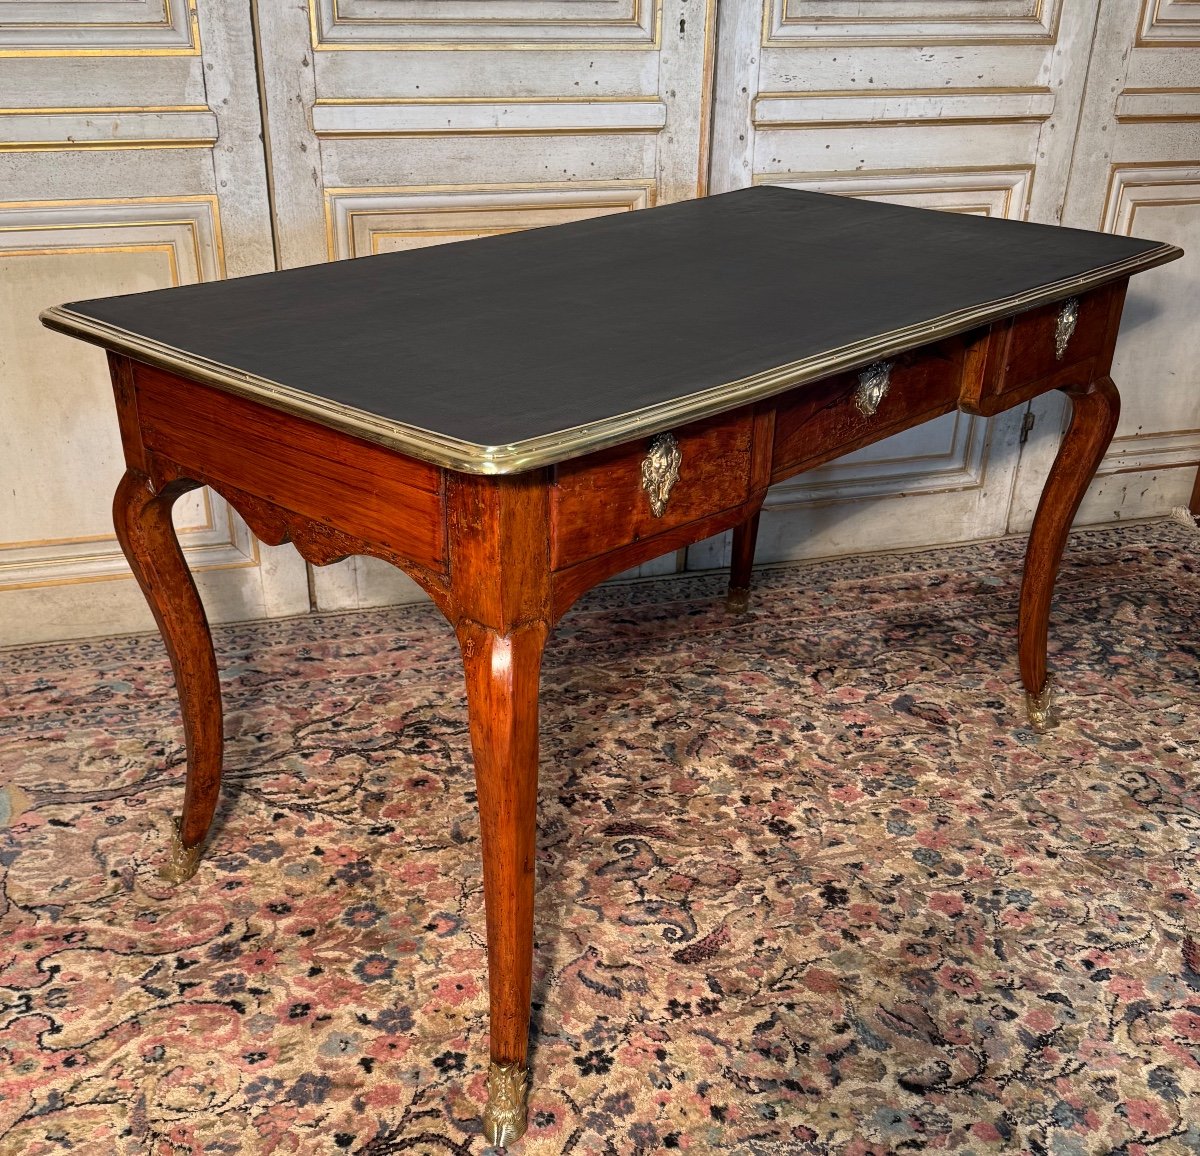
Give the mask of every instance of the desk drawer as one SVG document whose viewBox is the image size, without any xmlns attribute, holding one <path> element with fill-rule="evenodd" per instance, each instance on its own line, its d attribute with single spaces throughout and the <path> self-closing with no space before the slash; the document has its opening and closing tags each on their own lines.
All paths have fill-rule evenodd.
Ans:
<svg viewBox="0 0 1200 1156">
<path fill-rule="evenodd" d="M 709 515 L 740 505 L 750 497 L 752 413 L 746 408 L 671 431 L 678 454 L 678 474 L 658 515 L 643 482 L 643 464 L 657 438 L 646 438 L 558 465 L 551 493 L 553 536 L 552 567 L 557 570 Z M 671 473 L 673 455 L 667 442 L 657 456 L 663 474 Z"/>
<path fill-rule="evenodd" d="M 1111 288 L 1105 287 L 1065 302 L 1057 302 L 1018 315 L 1008 322 L 1008 332 L 1003 334 L 1003 323 L 997 323 L 997 335 L 1003 343 L 1000 363 L 995 376 L 989 374 L 990 393 L 996 395 L 1036 382 L 1093 357 L 1101 351 L 1107 333 L 1111 299 Z"/>
<path fill-rule="evenodd" d="M 776 412 L 772 480 L 776 481 L 916 424 L 937 413 L 954 409 L 958 398 L 966 348 L 964 340 L 958 336 L 866 368 L 801 386 L 780 398 Z"/>
</svg>

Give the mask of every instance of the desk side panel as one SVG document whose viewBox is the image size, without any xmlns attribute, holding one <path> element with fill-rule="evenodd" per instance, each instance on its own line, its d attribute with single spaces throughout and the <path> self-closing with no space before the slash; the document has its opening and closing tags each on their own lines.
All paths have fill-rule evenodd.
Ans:
<svg viewBox="0 0 1200 1156">
<path fill-rule="evenodd" d="M 135 364 L 134 377 L 142 439 L 147 450 L 176 464 L 190 476 L 218 488 L 230 487 L 399 555 L 433 571 L 444 572 L 446 553 L 442 469 L 334 430 L 142 364 Z"/>
</svg>

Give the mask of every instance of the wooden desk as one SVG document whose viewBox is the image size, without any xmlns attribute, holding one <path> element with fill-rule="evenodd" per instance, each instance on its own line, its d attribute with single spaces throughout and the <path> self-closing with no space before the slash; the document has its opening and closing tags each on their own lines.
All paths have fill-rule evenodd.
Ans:
<svg viewBox="0 0 1200 1156">
<path fill-rule="evenodd" d="M 217 803 L 223 752 L 217 669 L 205 614 L 171 526 L 171 505 L 184 491 L 211 484 L 268 544 L 290 541 L 315 565 L 365 553 L 392 561 L 422 585 L 456 629 L 463 658 L 481 823 L 490 987 L 491 1062 L 484 1132 L 498 1145 L 524 1133 L 533 923 L 540 657 L 554 624 L 587 588 L 624 569 L 733 527 L 730 610 L 746 608 L 759 512 L 769 485 L 955 409 L 990 416 L 1055 388 L 1072 398 L 1072 417 L 1033 524 L 1020 600 L 1019 663 L 1033 725 L 1052 724 L 1045 641 L 1052 588 L 1071 520 L 1116 427 L 1120 399 L 1109 375 L 1128 276 L 1182 254 L 1157 242 L 918 210 L 780 189 L 758 188 L 664 208 L 449 246 L 50 309 L 44 323 L 108 348 L 127 469 L 114 500 L 117 535 L 166 639 L 181 702 L 189 757 L 183 809 L 165 877 L 180 883 L 193 874 Z"/>
</svg>

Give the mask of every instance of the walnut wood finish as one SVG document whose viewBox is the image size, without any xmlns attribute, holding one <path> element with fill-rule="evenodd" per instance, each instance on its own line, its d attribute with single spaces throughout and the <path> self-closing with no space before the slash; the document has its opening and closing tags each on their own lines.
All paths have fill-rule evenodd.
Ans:
<svg viewBox="0 0 1200 1156">
<path fill-rule="evenodd" d="M 311 522 L 326 523 L 363 540 L 392 548 L 402 542 L 406 556 L 429 569 L 441 569 L 445 558 L 445 534 L 440 505 L 442 470 L 304 419 L 283 415 L 252 402 L 194 382 L 181 390 L 178 378 L 161 370 L 140 366 L 136 374 L 139 416 L 144 446 L 155 454 L 192 468 L 217 488 L 227 484 L 305 516 Z M 229 430 L 236 430 L 237 446 L 229 446 Z"/>
<path fill-rule="evenodd" d="M 1021 676 L 1028 695 L 1035 700 L 1044 700 L 1046 693 L 1048 621 L 1053 589 L 1070 527 L 1090 481 L 1113 436 L 1120 413 L 1120 397 L 1111 379 L 1105 376 L 1085 385 L 1063 389 L 1072 402 L 1071 420 L 1052 467 L 1031 527 L 1020 598 L 1018 639 Z"/>
<path fill-rule="evenodd" d="M 1119 401 L 1108 375 L 1124 289 L 1122 283 L 1085 297 L 1067 357 L 1060 362 L 1053 349 L 1054 309 L 1042 310 L 896 356 L 889 390 L 872 415 L 857 406 L 858 373 L 841 374 L 673 431 L 683 452 L 679 479 L 659 517 L 651 511 L 640 474 L 649 436 L 575 460 L 512 475 L 484 476 L 437 467 L 340 431 L 119 356 L 109 355 L 128 471 L 116 495 L 115 518 L 123 547 L 160 625 L 174 668 L 188 742 L 188 772 L 179 850 L 194 856 L 208 831 L 220 783 L 221 729 L 219 686 L 206 619 L 169 520 L 174 497 L 201 483 L 215 486 L 266 543 L 293 542 L 304 557 L 319 566 L 356 553 L 371 553 L 401 567 L 425 588 L 456 630 L 462 655 L 481 824 L 491 1010 L 491 1080 L 484 1130 L 495 1143 L 514 1140 L 523 1129 L 533 931 L 538 765 L 538 691 L 542 653 L 556 621 L 583 592 L 613 573 L 733 527 L 730 604 L 735 610 L 747 600 L 760 511 L 768 485 L 958 407 L 973 413 L 992 414 L 1054 388 L 1073 398 L 1073 417 L 1035 519 L 1021 598 L 1019 652 L 1022 678 L 1031 695 L 1044 690 L 1047 622 L 1053 584 L 1072 517 L 1114 428 Z"/>
<path fill-rule="evenodd" d="M 751 480 L 751 514 L 734 527 L 733 534 L 730 579 L 726 597 L 726 607 L 733 614 L 745 613 L 749 607 L 751 576 L 761 510 L 771 480 L 777 413 L 775 403 L 759 405 L 755 414 L 753 430 L 753 458 Z"/>
<path fill-rule="evenodd" d="M 522 1089 L 526 1067 L 532 967 L 538 765 L 538 703 L 541 657 L 551 628 L 550 527 L 546 470 L 508 477 L 457 476 L 448 486 L 451 563 L 450 615 L 458 637 L 464 665 L 481 832 L 489 976 L 492 1091 L 484 1116 L 485 1135 L 494 1144 L 516 1139 L 525 1131 L 524 1108 L 496 1098 L 507 1083 L 500 1075 L 515 1068 Z"/>
<path fill-rule="evenodd" d="M 206 615 L 191 574 L 182 553 L 171 518 L 172 507 L 179 496 L 197 486 L 193 481 L 175 481 L 157 491 L 147 476 L 132 467 L 123 476 L 114 498 L 114 522 L 118 540 L 157 622 L 169 654 L 182 711 L 187 757 L 187 773 L 182 813 L 177 833 L 182 852 L 163 872 L 176 883 L 193 873 L 198 855 L 189 853 L 203 845 L 219 798 L 223 752 L 222 707 L 217 667 Z"/>
<path fill-rule="evenodd" d="M 538 766 L 538 700 L 540 663 L 548 631 L 545 621 L 525 624 L 505 634 L 465 620 L 457 629 L 466 673 L 467 697 L 481 827 L 489 973 L 491 1036 L 490 1051 L 493 1062 L 526 1065 L 532 961 Z"/>
<path fill-rule="evenodd" d="M 1062 369 L 1085 362 L 1100 352 L 1107 334 L 1106 320 L 1112 304 L 1113 288 L 1107 286 L 1079 298 L 1078 319 L 1061 358 L 1057 355 L 1056 330 L 1061 304 L 1054 304 L 1019 315 L 1008 322 L 995 345 L 994 377 L 988 387 L 999 395 L 1027 383 L 1040 381 Z"/>
<path fill-rule="evenodd" d="M 743 613 L 748 611 L 753 563 L 761 511 L 761 506 L 752 516 L 734 527 L 732 538 L 731 561 L 729 584 L 726 599 L 727 608 L 733 613 Z"/>
<path fill-rule="evenodd" d="M 1069 388 L 1109 373 L 1128 282 L 1120 281 L 1079 297 L 1079 320 L 1061 359 L 1057 357 L 1055 334 L 1060 304 L 1043 308 L 994 324 L 986 338 L 976 343 L 969 361 L 974 363 L 965 375 L 959 407 L 967 413 L 991 416 L 1052 390 Z"/>
<path fill-rule="evenodd" d="M 640 469 L 650 438 L 594 454 L 556 466 L 551 498 L 553 566 L 559 570 L 722 510 L 737 507 L 747 499 L 750 487 L 753 414 L 749 406 L 674 430 L 682 458 L 678 479 L 671 492 L 665 512 L 656 518 L 643 488 Z"/>
<path fill-rule="evenodd" d="M 775 435 L 771 480 L 780 481 L 865 445 L 953 410 L 959 403 L 967 345 L 962 338 L 954 338 L 893 359 L 888 389 L 874 414 L 865 414 L 855 401 L 860 384 L 859 371 L 835 376 L 808 388 L 785 395 L 776 402 Z"/>
</svg>

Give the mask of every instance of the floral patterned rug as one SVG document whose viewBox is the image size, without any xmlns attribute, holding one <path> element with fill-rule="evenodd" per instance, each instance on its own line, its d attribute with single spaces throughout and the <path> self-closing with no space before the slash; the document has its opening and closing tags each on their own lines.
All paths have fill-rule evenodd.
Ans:
<svg viewBox="0 0 1200 1156">
<path fill-rule="evenodd" d="M 1052 666 L 1059 672 L 1063 726 L 1043 737 L 1025 726 L 1015 668 L 1014 622 L 1022 543 L 1010 542 L 783 568 L 760 573 L 750 615 L 724 613 L 720 575 L 601 588 L 562 622 L 546 657 L 530 1130 L 513 1154 L 788 1153 L 1020 1152 L 1058 1155 L 1200 1153 L 1200 534 L 1168 521 L 1074 535 L 1052 617 Z M 216 634 L 227 705 L 227 783 L 210 848 L 195 879 L 176 890 L 156 877 L 181 795 L 182 739 L 165 652 L 155 635 L 36 647 L 0 653 L 0 1154 L 478 1154 L 488 1037 L 478 831 L 454 636 L 428 606 L 222 627 Z"/>
</svg>

